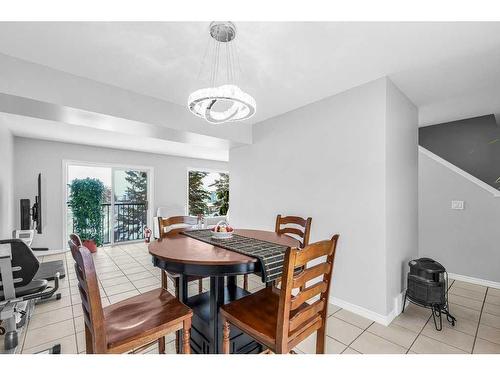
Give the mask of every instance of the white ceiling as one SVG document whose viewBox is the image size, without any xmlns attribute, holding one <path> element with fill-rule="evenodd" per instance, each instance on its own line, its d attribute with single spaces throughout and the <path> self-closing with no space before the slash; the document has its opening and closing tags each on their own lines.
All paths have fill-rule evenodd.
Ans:
<svg viewBox="0 0 500 375">
<path fill-rule="evenodd" d="M 239 86 L 256 98 L 258 109 L 252 123 L 278 115 L 385 75 L 389 76 L 417 106 L 425 106 L 448 99 L 452 96 L 462 97 L 472 93 L 493 91 L 497 94 L 500 83 L 500 23 L 253 23 L 236 23 L 238 30 L 237 40 L 244 77 Z M 185 106 L 189 93 L 203 85 L 198 76 L 208 38 L 207 29 L 209 22 L 115 23 L 45 23 L 0 23 L 0 52 L 9 55 L 77 75 L 176 103 Z"/>
</svg>

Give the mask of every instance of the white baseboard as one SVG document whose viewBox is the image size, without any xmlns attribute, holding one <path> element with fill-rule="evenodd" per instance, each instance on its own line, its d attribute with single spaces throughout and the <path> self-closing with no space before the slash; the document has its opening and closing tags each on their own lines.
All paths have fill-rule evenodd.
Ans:
<svg viewBox="0 0 500 375">
<path fill-rule="evenodd" d="M 461 275 L 453 273 L 448 273 L 449 278 L 456 280 L 470 283 L 493 288 L 500 289 L 500 282 L 491 281 L 489 280 L 485 280 L 473 277 Z"/>
<path fill-rule="evenodd" d="M 404 296 L 404 292 L 395 298 L 393 310 L 389 314 L 385 315 L 380 314 L 365 308 L 335 297 L 330 297 L 330 302 L 346 310 L 383 325 L 388 326 L 392 321 L 396 317 L 401 313 L 402 307 L 402 301 Z"/>
</svg>

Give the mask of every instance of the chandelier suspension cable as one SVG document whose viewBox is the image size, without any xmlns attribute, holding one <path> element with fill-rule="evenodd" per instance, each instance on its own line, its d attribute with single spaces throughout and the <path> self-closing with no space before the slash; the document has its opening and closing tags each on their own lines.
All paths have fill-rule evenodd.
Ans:
<svg viewBox="0 0 500 375">
<path fill-rule="evenodd" d="M 214 87 L 217 83 L 218 76 L 219 70 L 219 65 L 220 47 L 220 43 L 216 43 L 216 49 L 215 72 L 215 76 L 213 85 Z"/>
<path fill-rule="evenodd" d="M 212 39 L 211 44 L 213 45 L 211 51 L 211 57 L 212 61 L 211 68 L 210 85 L 212 86 L 214 85 L 215 75 L 215 55 L 216 47 L 214 42 Z"/>
<path fill-rule="evenodd" d="M 212 86 L 216 85 L 215 84 L 216 70 L 217 52 L 216 54 L 217 48 L 216 41 L 212 40 L 213 47 L 212 52 L 212 60 L 213 58 L 212 67 L 212 72 L 210 84 Z"/>
<path fill-rule="evenodd" d="M 203 69 L 205 67 L 207 59 L 207 56 L 210 49 L 210 45 L 211 41 L 209 39 L 205 45 L 205 49 L 203 57 L 202 63 L 198 72 L 197 78 L 198 82 L 200 80 Z"/>
<path fill-rule="evenodd" d="M 243 75 L 243 71 L 240 63 L 239 51 L 237 46 L 235 46 L 236 50 L 236 57 L 238 65 L 239 73 L 239 74 Z"/>
<path fill-rule="evenodd" d="M 235 67 L 234 62 L 234 44 L 231 44 L 229 50 L 230 54 L 231 68 L 231 76 L 232 76 L 231 80 L 235 83 L 236 83 L 237 78 L 235 74 L 234 67 Z"/>
<path fill-rule="evenodd" d="M 226 78 L 228 84 L 230 81 L 230 73 L 229 56 L 229 48 L 228 43 L 225 44 L 226 56 L 226 67 L 227 65 L 226 74 Z"/>
</svg>

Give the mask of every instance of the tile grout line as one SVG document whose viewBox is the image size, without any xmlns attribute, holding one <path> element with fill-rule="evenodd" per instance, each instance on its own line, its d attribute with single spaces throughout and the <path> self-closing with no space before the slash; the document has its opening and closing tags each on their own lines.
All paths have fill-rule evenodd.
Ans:
<svg viewBox="0 0 500 375">
<path fill-rule="evenodd" d="M 431 314 L 426 321 L 422 328 L 418 333 L 417 335 L 409 347 L 406 352 L 407 355 L 408 353 L 411 349 L 417 340 L 422 334 L 422 333 L 425 328 L 425 327 L 428 323 L 432 317 L 432 312 Z"/>
<path fill-rule="evenodd" d="M 382 339 L 400 347 L 406 350 L 406 351 L 405 355 L 409 349 L 387 338 L 381 336 L 373 332 L 369 331 L 367 332 Z M 394 323 L 396 325 L 401 328 L 405 329 L 413 333 L 416 333 L 416 332 L 412 331 L 409 329 L 405 327 L 403 327 Z M 418 338 L 419 334 L 419 333 L 417 333 L 417 335 Z M 367 327 L 367 331 L 368 329 L 370 327 Z M 375 323 L 374 321 L 373 324 Z M 388 325 L 387 327 L 389 327 Z M 425 325 L 424 326 L 425 328 Z M 413 345 L 413 342 L 412 343 Z"/>
<path fill-rule="evenodd" d="M 44 343 L 41 343 L 32 347 L 26 347 L 26 340 L 28 332 L 30 328 L 31 322 L 31 317 L 26 328 L 22 345 L 21 353 L 23 353 L 25 349 L 30 349 L 35 347 L 44 345 L 51 341 L 55 341 L 60 340 L 71 335 L 71 334 L 63 337 L 48 341 Z M 71 317 L 73 328 L 73 333 L 72 333 L 76 340 L 76 333 L 76 329 L 74 321 L 74 317 L 72 305 L 63 307 L 62 308 L 68 307 L 71 308 Z M 41 327 L 33 328 L 32 331 L 39 329 L 69 320 L 70 319 L 64 319 L 57 322 L 46 324 Z M 64 262 L 65 260 L 66 270 L 68 270 L 68 262 L 65 256 Z M 68 277 L 68 285 L 69 283 L 69 276 L 67 272 L 65 277 Z M 58 308 L 53 310 L 49 310 L 48 312 L 59 310 Z M 71 301 L 71 292 L 70 294 L 70 303 Z M 35 303 L 34 309 L 37 307 Z M 75 346 L 76 342 L 75 340 Z M 46 301 L 49 302 L 51 301 Z"/>
<path fill-rule="evenodd" d="M 76 335 L 77 334 L 73 333 L 62 337 L 47 341 L 48 342 L 41 343 L 37 345 L 25 348 L 23 344 L 23 349 L 21 353 L 22 354 L 25 349 L 27 350 L 32 349 L 36 347 L 42 346 L 47 344 L 50 342 L 58 341 L 64 339 L 73 335 L 75 339 L 75 345 L 77 345 L 76 340 Z M 77 350 L 78 352 L 78 349 Z"/>
<path fill-rule="evenodd" d="M 428 318 L 426 322 L 411 344 L 409 348 L 406 353 L 407 355 L 417 340 L 422 334 L 422 333 L 425 328 L 425 327 L 429 322 L 432 317 L 432 311 L 431 314 Z M 455 281 L 454 279 L 451 284 L 450 283 L 448 287 L 447 290 L 448 293 Z M 424 335 L 422 336 L 426 337 L 428 336 Z M 436 341 L 438 341 L 437 339 Z"/>
<path fill-rule="evenodd" d="M 132 285 L 135 290 L 140 294 L 142 294 L 141 293 L 135 285 L 129 278 L 125 271 L 121 268 L 109 254 L 107 254 L 116 266 L 117 266 L 127 279 Z M 138 264 L 138 262 L 133 257 L 131 258 L 135 261 L 134 262 Z M 108 296 L 109 303 L 110 302 L 111 304 L 111 299 L 110 301 Z M 125 253 L 130 256 L 126 251 Z M 107 291 L 106 294 L 107 296 Z M 119 292 L 118 294 L 120 294 Z"/>
<path fill-rule="evenodd" d="M 367 329 L 375 323 L 373 320 L 372 323 L 371 323 L 352 341 L 351 342 L 351 343 L 347 345 L 347 347 L 341 354 L 348 348 L 350 348 L 354 350 L 359 352 L 359 351 L 351 347 L 351 346 L 363 333 L 367 331 Z M 350 324 L 351 323 L 345 322 L 344 320 L 337 318 L 338 319 L 343 321 L 346 323 Z M 358 328 L 360 328 L 354 325 L 352 325 Z M 340 311 L 343 309 L 339 310 Z"/>
<path fill-rule="evenodd" d="M 488 286 L 487 288 L 484 297 L 483 302 L 480 313 L 478 323 L 476 329 L 476 333 L 475 333 L 473 345 L 471 351 L 471 355 L 474 351 L 475 347 L 480 324 L 481 324 L 481 320 L 486 299 L 490 288 Z"/>
</svg>

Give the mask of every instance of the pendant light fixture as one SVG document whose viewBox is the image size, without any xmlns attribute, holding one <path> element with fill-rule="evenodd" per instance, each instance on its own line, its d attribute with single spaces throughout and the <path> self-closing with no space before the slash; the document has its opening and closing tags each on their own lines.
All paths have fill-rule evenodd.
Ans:
<svg viewBox="0 0 500 375">
<path fill-rule="evenodd" d="M 231 22 L 226 21 L 222 22 L 217 21 L 210 24 L 209 29 L 209 44 L 200 71 L 200 76 L 205 64 L 205 60 L 209 60 L 211 64 L 208 74 L 209 87 L 200 89 L 192 93 L 188 99 L 188 108 L 195 115 L 213 124 L 219 124 L 232 121 L 240 121 L 252 117 L 256 111 L 256 103 L 254 98 L 239 88 L 235 83 L 241 70 L 235 45 L 236 29 L 235 25 Z"/>
</svg>

